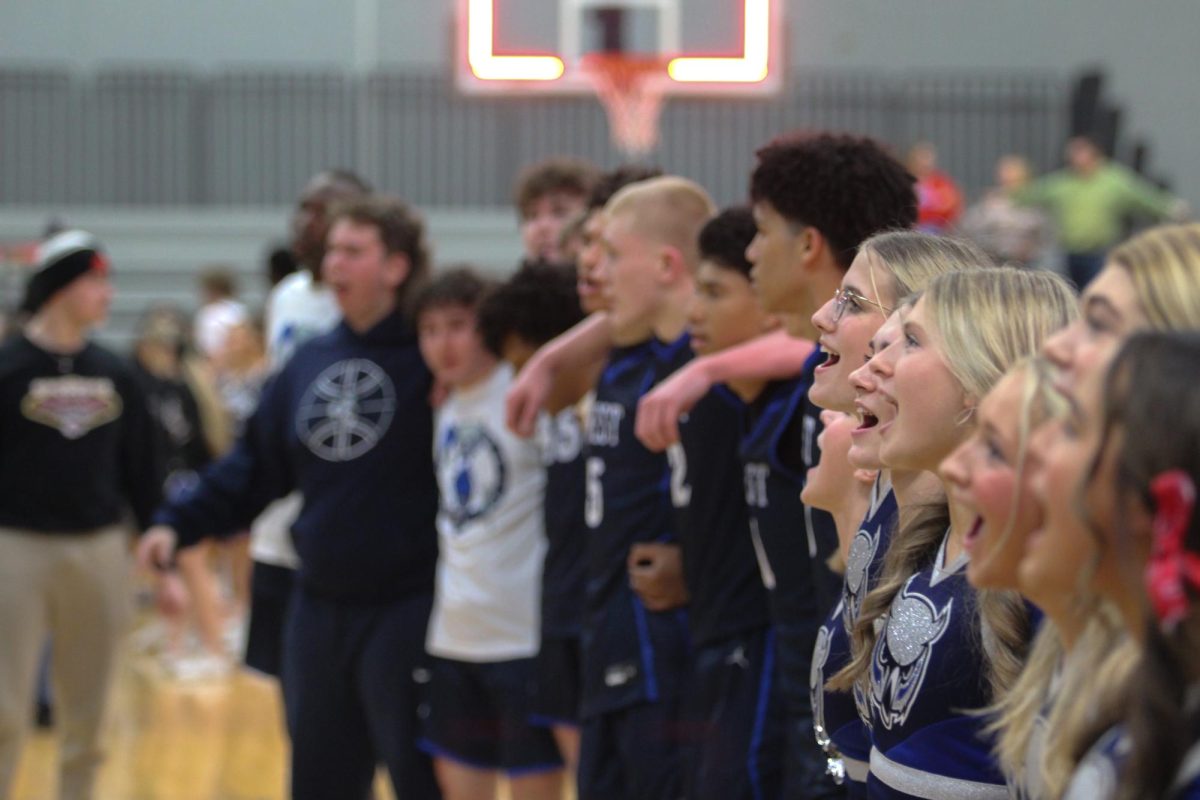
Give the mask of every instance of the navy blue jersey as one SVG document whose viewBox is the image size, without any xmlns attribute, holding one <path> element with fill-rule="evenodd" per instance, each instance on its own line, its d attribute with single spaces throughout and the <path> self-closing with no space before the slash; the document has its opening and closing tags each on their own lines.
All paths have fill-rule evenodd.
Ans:
<svg viewBox="0 0 1200 800">
<path fill-rule="evenodd" d="M 868 790 L 871 798 L 1008 798 L 1008 788 L 992 753 L 994 741 L 983 733 L 989 719 L 975 712 L 990 702 L 973 588 L 966 582 L 966 555 L 943 567 L 945 540 L 932 563 L 910 577 L 893 600 L 872 654 L 867 702 L 871 713 L 872 746 Z"/>
<path fill-rule="evenodd" d="M 546 483 L 543 513 L 548 546 L 544 562 L 542 582 L 542 633 L 553 636 L 577 636 L 581 630 L 586 564 L 585 546 L 588 530 L 584 522 L 585 461 L 583 454 L 583 426 L 577 408 L 571 407 L 554 416 L 546 415 L 540 420 L 539 435 L 546 472 Z"/>
<path fill-rule="evenodd" d="M 680 442 L 669 449 L 668 456 L 672 471 L 672 501 L 675 506 L 685 579 L 690 592 L 689 616 L 693 643 L 702 646 L 768 624 L 766 593 L 759 575 L 752 543 L 747 534 L 748 520 L 738 448 L 745 405 L 727 389 L 719 385 L 703 397 L 680 424 Z"/>
<path fill-rule="evenodd" d="M 669 345 L 653 340 L 638 345 L 614 349 L 599 380 L 587 427 L 584 520 L 590 531 L 587 542 L 586 607 L 582 642 L 584 659 L 583 713 L 585 718 L 677 694 L 687 655 L 686 613 L 679 611 L 656 613 L 647 611 L 629 585 L 627 557 L 633 543 L 677 540 L 670 494 L 671 475 L 666 454 L 649 452 L 633 435 L 638 400 L 664 375 L 674 371 L 691 354 L 686 336 Z"/>
<path fill-rule="evenodd" d="M 814 650 L 810 683 L 816 738 L 833 759 L 840 758 L 852 792 L 864 781 L 871 745 L 869 729 L 857 706 L 854 693 L 828 690 L 825 682 L 849 663 L 851 652 L 851 635 L 861 610 L 862 600 L 878 579 L 879 571 L 895 521 L 897 507 L 894 493 L 878 480 L 872 492 L 870 507 L 852 543 L 843 583 L 842 596 L 821 627 Z"/>
<path fill-rule="evenodd" d="M 759 563 L 763 583 L 767 589 L 770 619 L 776 630 L 782 692 L 793 713 L 807 716 L 810 710 L 808 686 L 813 648 L 824 611 L 815 578 L 816 547 L 805 531 L 805 506 L 799 499 L 803 484 L 803 465 L 793 458 L 800 454 L 812 428 L 803 418 L 802 407 L 810 383 L 802 377 L 770 384 L 748 408 L 745 433 L 740 447 L 751 538 Z"/>
<path fill-rule="evenodd" d="M 810 550 L 814 555 L 812 567 L 814 585 L 821 614 L 825 614 L 837 602 L 842 584 L 842 576 L 828 567 L 828 561 L 838 549 L 838 535 L 833 517 L 828 512 L 805 505 L 804 510 L 804 527 Z M 805 479 L 808 471 L 818 463 L 820 454 L 817 438 L 824 428 L 820 417 L 822 410 L 811 401 L 806 390 L 800 400 L 800 434 L 798 451 L 800 474 Z M 816 368 L 825 361 L 825 355 L 816 347 L 803 366 L 799 378 L 807 387 L 812 385 Z M 780 458 L 787 463 L 796 464 L 794 437 L 788 437 L 780 451 Z"/>
</svg>

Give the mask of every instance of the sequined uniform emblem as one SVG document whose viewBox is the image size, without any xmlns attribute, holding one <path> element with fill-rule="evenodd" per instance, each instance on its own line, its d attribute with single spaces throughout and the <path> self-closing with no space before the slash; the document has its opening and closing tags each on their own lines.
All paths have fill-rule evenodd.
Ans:
<svg viewBox="0 0 1200 800">
<path fill-rule="evenodd" d="M 940 610 L 925 596 L 908 590 L 917 576 L 912 576 L 894 601 L 882 633 L 877 639 L 872 658 L 869 700 L 873 718 L 889 730 L 904 725 L 918 698 L 931 660 L 933 647 L 949 628 L 953 606 L 952 598 Z"/>
</svg>

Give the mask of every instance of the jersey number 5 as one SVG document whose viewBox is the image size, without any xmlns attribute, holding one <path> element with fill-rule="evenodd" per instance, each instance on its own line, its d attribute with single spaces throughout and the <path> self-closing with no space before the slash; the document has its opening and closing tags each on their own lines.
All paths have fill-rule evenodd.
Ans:
<svg viewBox="0 0 1200 800">
<path fill-rule="evenodd" d="M 584 515 L 586 525 L 592 529 L 598 528 L 603 520 L 604 512 L 603 491 L 601 483 L 601 478 L 605 471 L 605 463 L 600 457 L 589 457 L 586 462 L 585 469 L 585 502 Z"/>
</svg>

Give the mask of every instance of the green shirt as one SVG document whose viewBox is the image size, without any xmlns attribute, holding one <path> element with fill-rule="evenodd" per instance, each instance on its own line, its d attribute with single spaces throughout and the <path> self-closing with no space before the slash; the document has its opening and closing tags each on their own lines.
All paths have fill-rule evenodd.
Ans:
<svg viewBox="0 0 1200 800">
<path fill-rule="evenodd" d="M 1054 216 L 1062 248 L 1069 252 L 1092 252 L 1106 249 L 1116 243 L 1123 235 L 1122 218 L 1132 212 L 1159 220 L 1168 216 L 1173 198 L 1142 179 L 1123 166 L 1107 163 L 1086 177 L 1069 169 L 1055 172 L 1014 193 L 1013 197 L 1019 204 L 1043 206 Z"/>
</svg>

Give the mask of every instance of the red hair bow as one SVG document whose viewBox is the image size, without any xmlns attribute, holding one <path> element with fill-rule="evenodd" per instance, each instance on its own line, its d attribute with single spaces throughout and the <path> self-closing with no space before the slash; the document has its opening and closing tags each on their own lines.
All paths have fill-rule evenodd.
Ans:
<svg viewBox="0 0 1200 800">
<path fill-rule="evenodd" d="M 1189 475 L 1181 470 L 1171 470 L 1155 477 L 1150 484 L 1150 491 L 1156 504 L 1153 522 L 1153 547 L 1146 573 L 1147 588 L 1157 618 L 1163 630 L 1172 630 L 1187 614 L 1188 608 L 1187 585 L 1200 590 L 1200 555 L 1186 549 L 1185 540 L 1192 519 L 1196 496 L 1196 489 Z"/>
<path fill-rule="evenodd" d="M 109 275 L 110 270 L 110 262 L 102 253 L 94 253 L 90 269 L 101 276 Z"/>
</svg>

